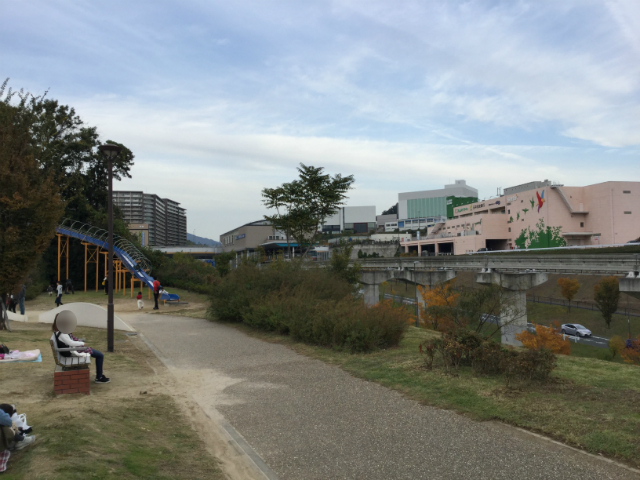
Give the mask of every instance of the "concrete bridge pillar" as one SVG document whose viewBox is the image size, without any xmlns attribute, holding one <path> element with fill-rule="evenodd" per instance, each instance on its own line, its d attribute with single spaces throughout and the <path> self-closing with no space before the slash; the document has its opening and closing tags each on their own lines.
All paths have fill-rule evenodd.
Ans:
<svg viewBox="0 0 640 480">
<path fill-rule="evenodd" d="M 379 284 L 367 285 L 369 284 L 364 284 L 364 301 L 366 306 L 371 306 L 376 305 L 379 301 Z"/>
<path fill-rule="evenodd" d="M 365 304 L 369 306 L 376 305 L 379 301 L 379 285 L 391 279 L 401 279 L 418 285 L 431 287 L 435 285 L 452 279 L 456 276 L 456 272 L 452 270 L 422 271 L 410 269 L 402 270 L 363 270 L 360 274 L 360 282 L 363 286 Z M 424 299 L 418 294 L 418 302 L 425 306 Z"/>
<path fill-rule="evenodd" d="M 363 286 L 364 292 L 364 297 L 365 305 L 370 306 L 377 304 L 379 301 L 379 285 L 393 278 L 397 270 L 365 270 L 360 272 L 360 282 Z"/>
<path fill-rule="evenodd" d="M 619 291 L 627 294 L 635 298 L 640 299 L 640 277 L 637 272 L 631 272 L 627 277 L 619 280 Z"/>
<path fill-rule="evenodd" d="M 477 273 L 476 282 L 482 284 L 498 284 L 504 291 L 504 300 L 500 317 L 501 329 L 501 340 L 503 344 L 515 346 L 522 346 L 521 342 L 515 339 L 515 335 L 527 329 L 526 297 L 526 293 L 528 289 L 546 282 L 548 279 L 548 274 L 543 272 L 523 273 L 503 273 L 486 271 L 486 272 Z"/>
</svg>

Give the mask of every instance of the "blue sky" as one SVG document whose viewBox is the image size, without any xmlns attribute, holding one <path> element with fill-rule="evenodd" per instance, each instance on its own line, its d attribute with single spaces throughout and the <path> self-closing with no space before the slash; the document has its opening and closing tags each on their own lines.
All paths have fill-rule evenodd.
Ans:
<svg viewBox="0 0 640 480">
<path fill-rule="evenodd" d="M 263 217 L 260 190 L 294 179 L 298 162 L 325 167 L 329 173 L 355 174 L 356 185 L 349 198 L 350 205 L 376 205 L 379 213 L 396 202 L 398 192 L 437 188 L 462 177 L 486 198 L 502 188 L 534 180 L 552 179 L 573 186 L 609 180 L 640 180 L 640 4 L 637 0 L 489 1 L 241 1 L 96 1 L 14 0 L 0 6 L 0 77 L 10 77 L 10 86 L 39 94 L 48 89 L 50 97 L 73 106 L 88 124 L 97 125 L 102 137 L 124 143 L 137 155 L 132 177 L 114 188 L 143 190 L 179 201 L 188 209 L 188 231 L 213 238 L 239 225 Z"/>
</svg>

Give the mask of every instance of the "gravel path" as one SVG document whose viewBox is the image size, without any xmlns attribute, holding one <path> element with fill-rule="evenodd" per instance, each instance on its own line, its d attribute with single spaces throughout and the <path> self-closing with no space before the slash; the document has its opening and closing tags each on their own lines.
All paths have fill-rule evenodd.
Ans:
<svg viewBox="0 0 640 480">
<path fill-rule="evenodd" d="M 353 377 L 338 368 L 300 355 L 281 345 L 268 343 L 249 337 L 233 328 L 199 319 L 161 315 L 136 315 L 126 319 L 172 362 L 183 387 L 211 418 L 225 418 L 282 480 L 345 479 L 387 480 L 398 479 L 617 479 L 638 478 L 637 474 L 620 467 L 503 425 L 490 422 L 479 423 L 448 411 L 423 406 L 385 387 Z"/>
</svg>

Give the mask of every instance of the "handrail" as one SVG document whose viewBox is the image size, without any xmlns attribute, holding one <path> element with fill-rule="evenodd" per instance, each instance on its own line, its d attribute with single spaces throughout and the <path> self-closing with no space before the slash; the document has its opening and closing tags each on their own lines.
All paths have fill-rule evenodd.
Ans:
<svg viewBox="0 0 640 480">
<path fill-rule="evenodd" d="M 104 248 L 108 248 L 108 231 L 79 221 L 75 221 L 71 219 L 64 218 L 57 228 L 58 231 L 62 230 L 74 233 L 82 240 L 95 244 L 95 240 L 102 243 Z M 114 233 L 113 238 L 114 250 L 117 255 L 119 250 L 128 256 L 131 260 L 137 264 L 142 271 L 151 272 L 151 262 L 137 249 L 135 245 L 128 240 Z"/>
</svg>

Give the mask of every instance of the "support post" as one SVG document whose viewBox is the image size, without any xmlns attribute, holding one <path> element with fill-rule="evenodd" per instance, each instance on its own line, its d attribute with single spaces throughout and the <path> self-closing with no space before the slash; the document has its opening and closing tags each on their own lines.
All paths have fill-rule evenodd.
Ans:
<svg viewBox="0 0 640 480">
<path fill-rule="evenodd" d="M 366 306 L 371 306 L 376 305 L 379 301 L 379 284 L 370 285 L 364 284 L 364 300 Z"/>
<path fill-rule="evenodd" d="M 57 280 L 61 282 L 64 280 L 61 277 L 61 261 L 62 257 L 65 257 L 66 267 L 66 277 L 64 278 L 65 282 L 69 277 L 69 237 L 60 234 L 56 234 L 58 238 L 57 261 Z"/>
<path fill-rule="evenodd" d="M 108 158 L 108 257 L 109 261 L 108 270 L 108 297 L 107 320 L 107 330 L 108 352 L 114 352 L 114 315 L 113 292 L 113 219 L 113 171 L 112 158 L 110 155 Z"/>
<path fill-rule="evenodd" d="M 87 290 L 87 245 L 85 242 L 84 247 L 85 247 L 84 264 L 84 292 L 88 291 Z"/>
<path fill-rule="evenodd" d="M 61 249 L 61 235 L 57 233 L 58 240 L 57 259 L 57 281 L 60 282 L 60 269 Z"/>
<path fill-rule="evenodd" d="M 526 308 L 526 293 L 528 289 L 540 285 L 548 280 L 548 274 L 543 272 L 531 273 L 517 273 L 484 272 L 476 274 L 476 283 L 487 284 L 498 284 L 504 291 L 504 300 L 500 316 L 501 340 L 503 344 L 515 346 L 522 346 L 521 342 L 515 339 L 515 335 L 527 329 L 528 322 Z"/>
</svg>

